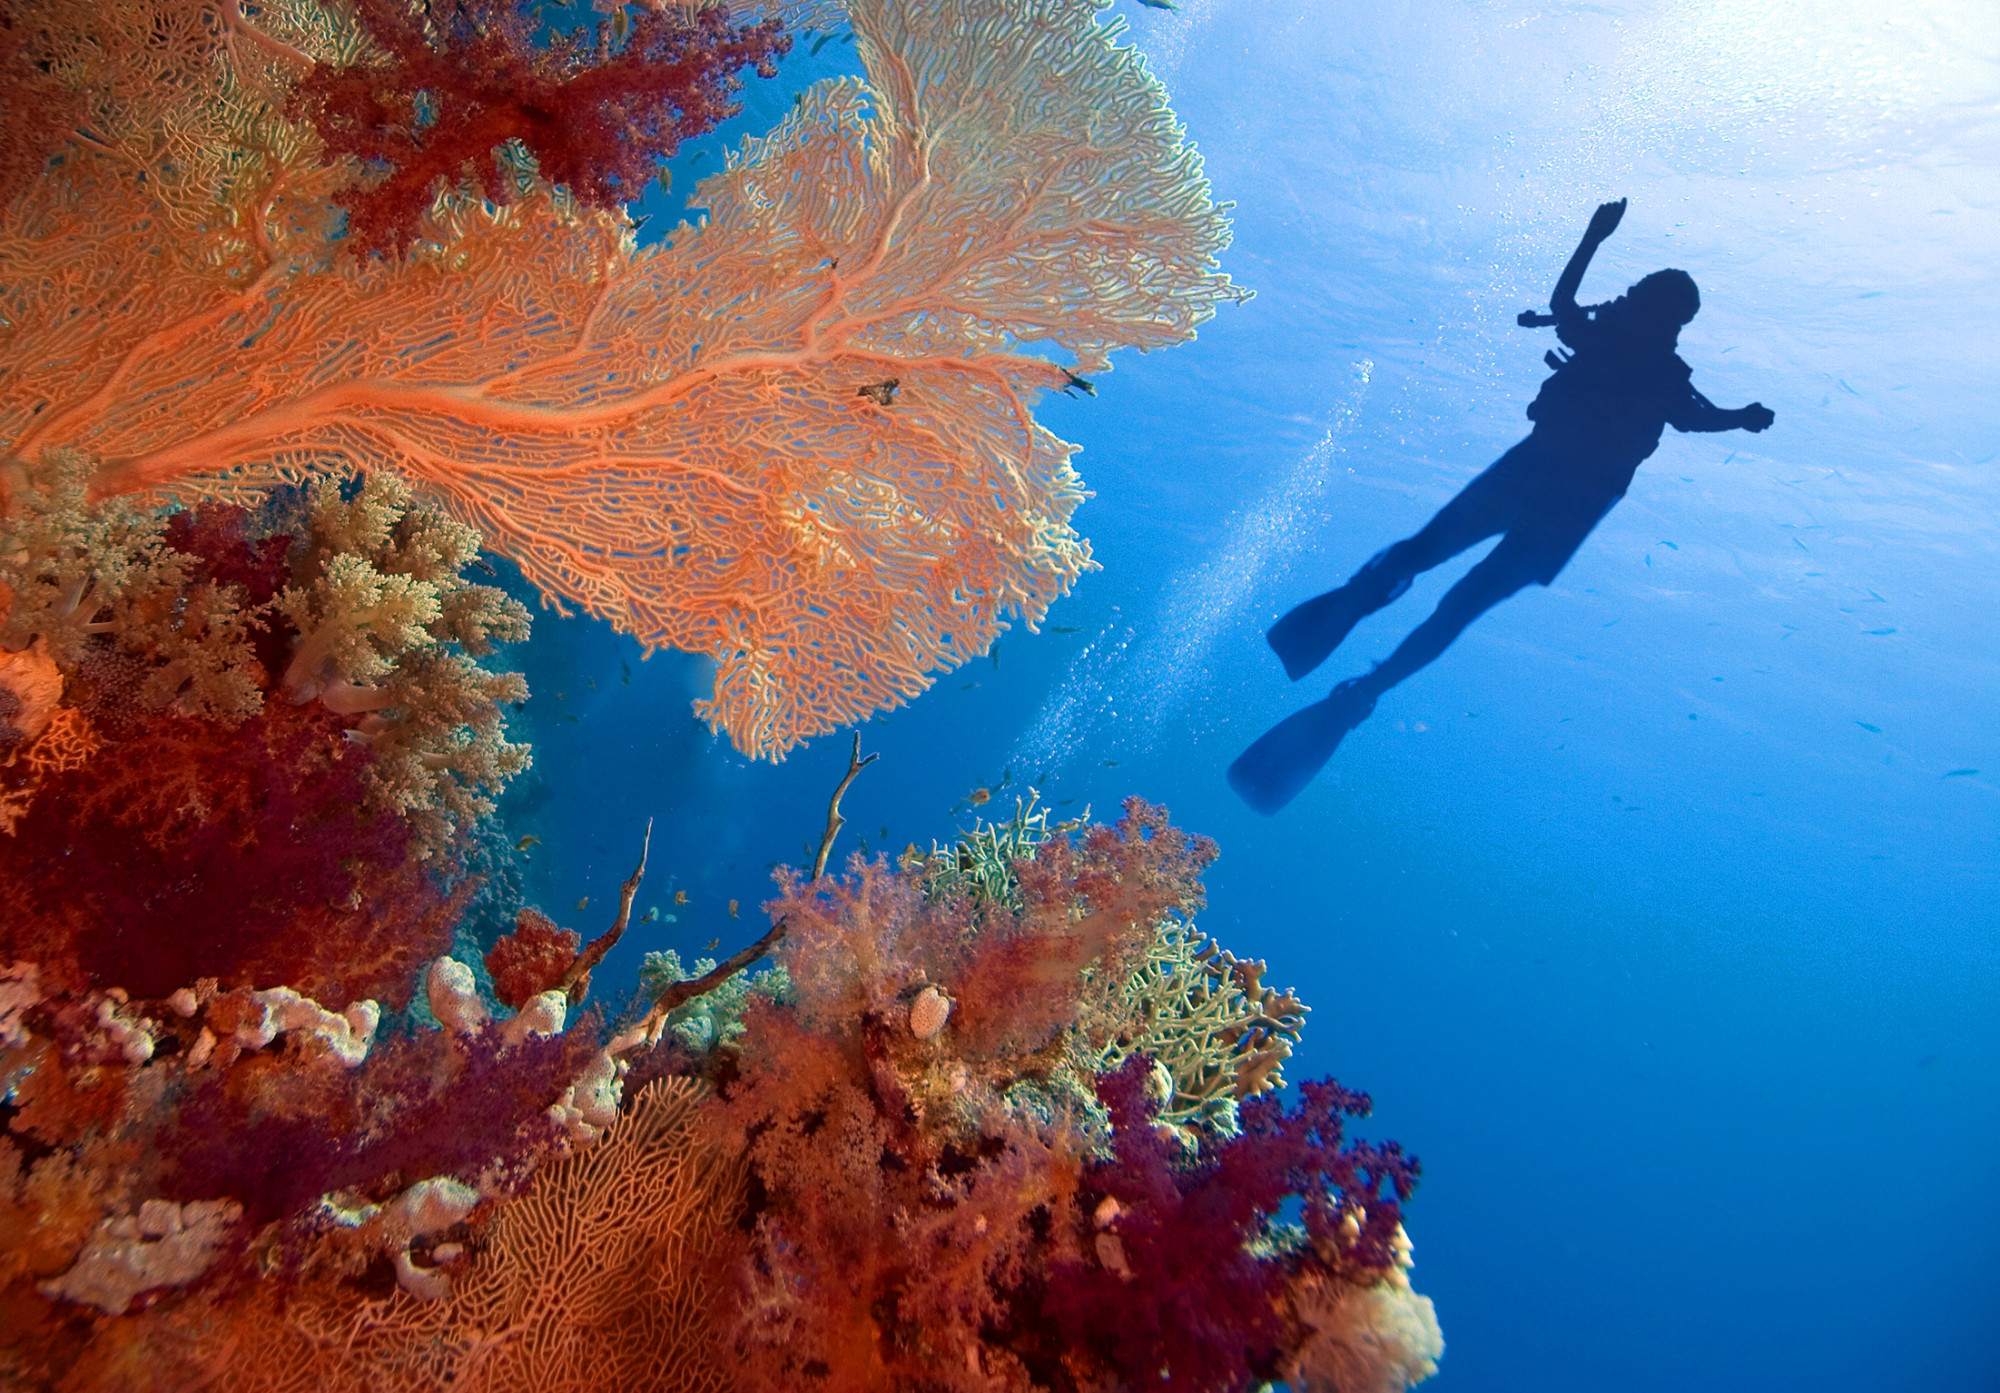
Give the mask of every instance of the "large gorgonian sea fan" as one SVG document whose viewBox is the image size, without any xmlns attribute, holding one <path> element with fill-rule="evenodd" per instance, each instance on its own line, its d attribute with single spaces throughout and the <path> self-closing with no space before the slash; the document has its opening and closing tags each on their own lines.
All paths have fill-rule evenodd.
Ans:
<svg viewBox="0 0 2000 1393">
<path fill-rule="evenodd" d="M 0 245 L 0 451 L 24 458 L 66 444 L 101 458 L 100 491 L 245 489 L 325 469 L 400 471 L 516 561 L 550 604 L 603 616 L 645 644 L 713 655 L 717 686 L 696 711 L 748 753 L 777 758 L 810 736 L 900 704 L 991 643 L 1012 613 L 1034 626 L 1091 562 L 1070 518 L 1084 495 L 1065 444 L 1032 420 L 1031 401 L 1070 380 L 1044 347 L 1084 374 L 1105 368 L 1112 349 L 1181 343 L 1235 290 L 1214 268 L 1229 231 L 1158 85 L 1090 0 L 860 0 L 850 14 L 869 79 L 819 83 L 770 137 L 749 141 L 695 195 L 708 220 L 640 250 L 624 217 L 582 209 L 517 165 L 521 196 L 505 207 L 447 197 L 406 256 L 360 260 L 325 233 L 328 184 L 310 138 L 263 139 L 232 172 L 222 213 L 200 237 L 158 215 L 153 187 L 113 156 L 81 147 L 9 210 Z M 232 4 L 218 67 L 254 62 L 271 83 L 274 61 Z M 292 41 L 311 47 L 310 5 L 270 11 Z"/>
</svg>

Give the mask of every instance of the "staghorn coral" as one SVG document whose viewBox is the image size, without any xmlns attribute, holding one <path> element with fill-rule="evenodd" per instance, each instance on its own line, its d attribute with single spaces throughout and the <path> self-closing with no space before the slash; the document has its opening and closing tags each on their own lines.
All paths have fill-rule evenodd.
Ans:
<svg viewBox="0 0 2000 1393">
<path fill-rule="evenodd" d="M 579 208 L 516 164 L 517 197 L 500 208 L 455 195 L 438 202 L 407 257 L 365 265 L 334 255 L 308 139 L 258 158 L 267 178 L 216 173 L 205 258 L 158 246 L 171 222 L 151 215 L 161 194 L 110 154 L 83 147 L 12 208 L 0 244 L 1 448 L 23 459 L 69 444 L 100 456 L 99 491 L 256 486 L 329 465 L 409 476 L 517 561 L 548 601 L 605 616 L 645 643 L 713 654 L 718 686 L 699 711 L 747 752 L 778 757 L 805 737 L 904 701 L 997 636 L 1009 612 L 1035 624 L 1089 563 L 1069 518 L 1083 495 L 1063 444 L 1033 422 L 1028 407 L 1066 371 L 1027 349 L 1045 343 L 1091 372 L 1116 348 L 1184 341 L 1232 290 L 1213 267 L 1227 229 L 1154 81 L 1087 0 L 1060 0 L 1020 25 L 1009 0 L 865 0 L 851 15 L 871 81 L 820 84 L 770 138 L 751 142 L 697 193 L 710 218 L 643 252 L 623 218 Z M 220 16 L 215 78 L 334 42 L 281 6 L 266 36 L 231 5 Z M 888 375 L 902 385 L 890 408 L 858 391 Z"/>
<path fill-rule="evenodd" d="M 311 119 L 330 153 L 355 157 L 371 175 L 365 186 L 342 191 L 349 240 L 364 250 L 391 249 L 410 237 L 431 205 L 434 185 L 468 179 L 489 201 L 506 202 L 514 190 L 492 158 L 493 148 L 517 140 L 549 179 L 587 206 L 609 208 L 636 199 L 662 159 L 740 109 L 730 100 L 741 85 L 735 74 L 746 65 L 768 79 L 790 44 L 775 20 L 736 26 L 720 7 L 681 12 L 664 6 L 616 7 L 590 27 L 538 38 L 542 15 L 516 0 L 469 0 L 448 10 L 418 11 L 392 0 L 356 0 L 353 9 L 371 41 L 369 51 L 348 65 L 319 64 L 293 90 L 287 111 Z"/>
</svg>

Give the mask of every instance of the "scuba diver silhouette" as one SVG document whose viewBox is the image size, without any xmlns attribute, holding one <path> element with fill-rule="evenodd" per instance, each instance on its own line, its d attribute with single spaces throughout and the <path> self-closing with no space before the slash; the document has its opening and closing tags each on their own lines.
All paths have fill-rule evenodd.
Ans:
<svg viewBox="0 0 2000 1393">
<path fill-rule="evenodd" d="M 1445 505 L 1420 532 L 1374 555 L 1346 584 L 1298 605 L 1268 630 L 1267 639 L 1294 681 L 1308 674 L 1331 654 L 1360 620 L 1403 595 L 1416 575 L 1499 533 L 1503 540 L 1446 593 L 1433 614 L 1368 674 L 1338 683 L 1327 698 L 1291 716 L 1256 741 L 1226 771 L 1230 784 L 1257 812 L 1275 814 L 1310 782 L 1348 733 L 1371 714 L 1379 696 L 1435 660 L 1478 616 L 1531 583 L 1548 586 L 1628 488 L 1638 465 L 1656 450 L 1665 424 L 1684 432 L 1763 431 L 1775 416 L 1758 402 L 1734 411 L 1717 407 L 1691 386 L 1691 369 L 1676 354 L 1678 332 L 1700 309 L 1699 289 L 1683 270 L 1661 270 L 1645 277 L 1609 304 L 1580 307 L 1575 297 L 1593 254 L 1618 226 L 1627 205 L 1624 199 L 1600 205 L 1551 294 L 1551 315 L 1525 311 L 1516 321 L 1523 327 L 1553 327 L 1572 355 L 1549 351 L 1544 360 L 1555 370 L 1526 412 L 1535 429 Z"/>
</svg>

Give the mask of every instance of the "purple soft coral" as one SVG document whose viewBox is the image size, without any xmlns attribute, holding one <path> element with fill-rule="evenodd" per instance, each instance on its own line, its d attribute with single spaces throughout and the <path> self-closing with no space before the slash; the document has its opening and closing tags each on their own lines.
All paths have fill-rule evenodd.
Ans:
<svg viewBox="0 0 2000 1393">
<path fill-rule="evenodd" d="M 1099 1197 L 1091 1219 L 1097 1230 L 1092 1255 L 1052 1263 L 1044 1308 L 1069 1341 L 1088 1347 L 1138 1384 L 1157 1382 L 1165 1370 L 1177 1389 L 1242 1389 L 1277 1376 L 1287 1264 L 1249 1248 L 1292 1198 L 1300 1202 L 1311 1237 L 1344 1243 L 1346 1260 L 1362 1267 L 1387 1267 L 1401 1209 L 1418 1176 L 1418 1164 L 1395 1144 L 1343 1143 L 1343 1116 L 1366 1116 L 1370 1100 L 1330 1081 L 1303 1084 L 1295 1112 L 1270 1095 L 1243 1104 L 1241 1134 L 1211 1147 L 1201 1163 L 1186 1166 L 1176 1145 L 1155 1130 L 1146 1086 L 1151 1062 L 1137 1056 L 1096 1086 L 1114 1124 L 1114 1157 L 1090 1168 L 1084 1193 Z M 1342 1220 L 1355 1215 L 1359 1235 L 1340 1235 Z"/>
</svg>

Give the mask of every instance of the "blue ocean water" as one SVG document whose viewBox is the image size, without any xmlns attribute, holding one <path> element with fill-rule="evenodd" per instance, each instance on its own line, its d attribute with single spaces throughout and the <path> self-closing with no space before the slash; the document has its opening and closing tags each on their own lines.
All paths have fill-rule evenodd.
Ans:
<svg viewBox="0 0 2000 1393">
<path fill-rule="evenodd" d="M 1094 397 L 1041 404 L 1096 496 L 1077 514 L 1101 564 L 1051 616 L 861 732 L 881 760 L 854 785 L 842 853 L 949 839 L 976 787 L 1102 814 L 1137 792 L 1223 844 L 1202 926 L 1316 1007 L 1292 1078 L 1330 1073 L 1376 1097 L 1368 1135 L 1400 1138 L 1426 1166 L 1407 1220 L 1449 1343 L 1437 1390 L 2000 1389 L 2000 727 L 2000 391 L 2000 11 L 1983 1 L 1699 0 L 1654 5 L 1188 0 L 1174 13 L 1119 2 L 1237 225 L 1225 270 L 1258 293 L 1172 353 L 1123 356 Z M 1271 820 L 1245 810 L 1220 772 L 1258 732 L 1388 653 L 1480 552 L 1441 568 L 1360 628 L 1320 674 L 1290 685 L 1260 637 L 1270 621 L 1416 527 L 1523 434 L 1552 336 L 1513 325 L 1546 297 L 1593 207 L 1632 200 L 1582 291 L 1592 302 L 1665 265 L 1693 273 L 1705 305 L 1680 342 L 1700 390 L 1727 407 L 1761 399 L 1778 417 L 1765 435 L 1668 436 L 1562 576 L 1486 614 L 1441 661 L 1387 696 L 1300 800 Z M 642 950 L 747 941 L 771 863 L 808 857 L 849 748 L 841 733 L 775 766 L 744 762 L 687 714 L 707 678 L 698 660 L 639 655 L 600 625 L 543 616 L 526 656 L 539 775 L 515 796 L 509 826 L 534 833 L 530 895 L 552 906 L 611 900 L 651 816 L 665 829 L 642 900 L 675 917 L 629 939 L 603 977 L 629 976 Z M 767 127 L 799 84 L 844 62 L 841 44 L 796 58 L 729 131 L 682 151 L 655 232 L 735 133 Z"/>
</svg>

